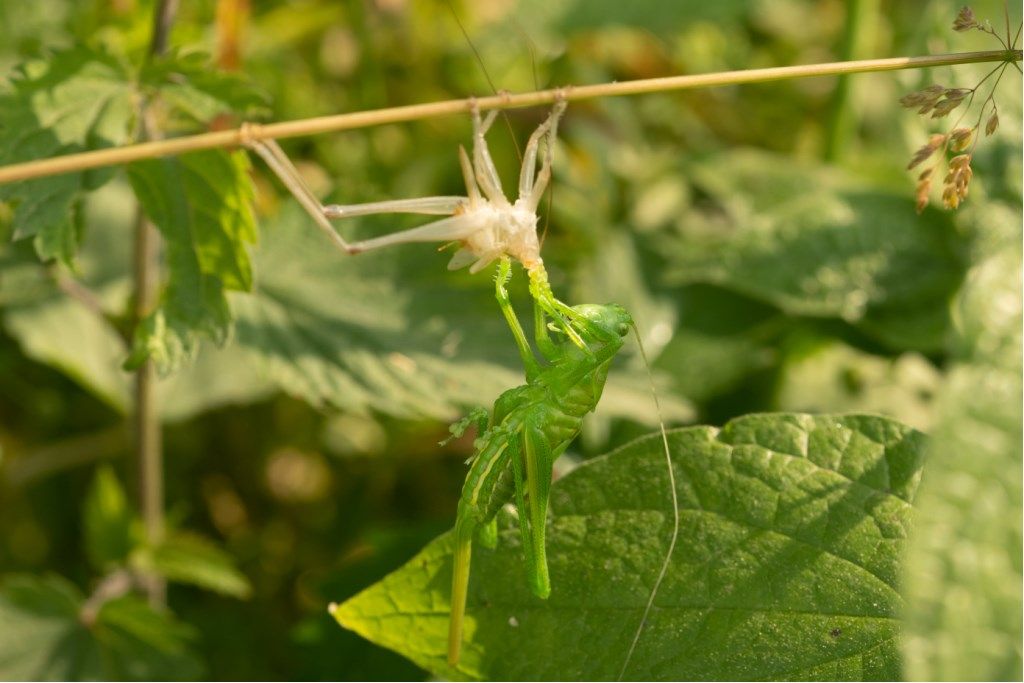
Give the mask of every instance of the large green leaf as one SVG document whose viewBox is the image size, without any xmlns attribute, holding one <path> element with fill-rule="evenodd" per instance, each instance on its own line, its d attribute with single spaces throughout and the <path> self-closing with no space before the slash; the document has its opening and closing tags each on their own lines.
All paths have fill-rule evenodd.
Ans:
<svg viewBox="0 0 1024 683">
<path fill-rule="evenodd" d="M 763 414 L 736 419 L 721 429 L 694 427 L 668 433 L 682 521 L 672 562 L 624 677 L 637 680 L 898 679 L 899 558 L 922 465 L 925 441 L 922 434 L 883 417 L 782 414 Z M 653 434 L 582 466 L 554 485 L 547 543 L 554 592 L 546 603 L 532 596 L 526 585 L 518 534 L 510 515 L 504 515 L 498 549 L 475 549 L 463 659 L 456 671 L 445 660 L 453 537 L 446 533 L 400 569 L 333 611 L 340 624 L 403 654 L 439 677 L 518 680 L 544 679 L 579 680 L 613 679 L 619 674 L 665 554 L 672 525 L 666 465 L 659 435 Z"/>
<path fill-rule="evenodd" d="M 256 229 L 251 209 L 252 187 L 248 174 L 248 160 L 243 152 L 229 153 L 217 150 L 191 153 L 174 158 L 150 159 L 128 165 L 129 179 L 143 209 L 159 229 L 164 239 L 169 280 L 159 308 L 140 325 L 129 362 L 131 368 L 150 356 L 165 375 L 197 354 L 200 334 L 223 346 L 231 334 L 232 314 L 224 290 L 248 291 L 252 286 L 253 274 L 247 247 L 256 242 Z"/>
<path fill-rule="evenodd" d="M 904 580 L 907 590 L 907 637 L 904 644 L 907 675 L 914 680 L 1019 680 L 1022 676 L 1022 470 L 1021 265 L 1019 237 L 972 271 L 957 306 L 961 362 L 953 366 L 945 383 L 928 475 L 922 484 L 919 516 L 916 522 Z"/>
<path fill-rule="evenodd" d="M 169 614 L 152 610 L 142 600 L 126 596 L 103 603 L 91 616 L 83 617 L 84 598 L 75 586 L 59 576 L 16 575 L 7 577 L 0 584 L 0 678 L 7 680 L 76 680 L 115 679 L 185 680 L 198 678 L 202 667 L 188 648 L 188 642 L 193 637 L 191 629 L 177 622 Z"/>
<path fill-rule="evenodd" d="M 257 358 L 264 371 L 285 390 L 317 405 L 328 404 L 357 412 L 372 409 L 398 416 L 452 419 L 470 405 L 489 404 L 506 388 L 523 382 L 522 370 L 510 333 L 494 299 L 492 282 L 487 275 L 446 274 L 447 254 L 437 254 L 434 246 L 414 244 L 349 257 L 333 249 L 307 216 L 291 204 L 266 226 L 257 260 L 261 276 L 253 296 L 235 296 L 231 301 L 238 313 L 237 343 Z M 645 375 L 612 372 L 600 410 L 651 422 L 654 412 Z M 662 400 L 668 414 L 678 419 L 690 415 L 686 403 L 667 395 Z M 525 278 L 518 271 L 513 281 L 517 295 L 521 295 Z M 525 297 L 515 296 L 519 315 L 526 321 Z M 357 234 L 360 226 L 353 222 L 340 226 L 349 235 Z"/>
<path fill-rule="evenodd" d="M 836 317 L 859 326 L 893 347 L 932 351 L 942 349 L 948 326 L 948 305 L 964 274 L 964 249 L 949 218 L 934 210 L 919 216 L 914 212 L 911 197 L 883 192 L 858 184 L 854 178 L 768 154 L 748 151 L 713 158 L 691 169 L 695 185 L 713 201 L 698 205 L 680 239 L 671 249 L 671 275 L 679 282 L 713 282 L 772 304 L 793 315 Z"/>
<path fill-rule="evenodd" d="M 0 165 L 43 158 L 119 144 L 127 140 L 134 114 L 133 83 L 128 70 L 108 54 L 76 46 L 21 65 L 6 89 L 0 89 Z M 80 235 L 70 210 L 81 191 L 94 189 L 110 178 L 112 170 L 78 172 L 0 185 L 0 200 L 14 203 L 13 226 L 15 239 L 33 237 L 38 255 L 45 260 L 56 258 L 69 264 L 76 251 Z"/>
</svg>

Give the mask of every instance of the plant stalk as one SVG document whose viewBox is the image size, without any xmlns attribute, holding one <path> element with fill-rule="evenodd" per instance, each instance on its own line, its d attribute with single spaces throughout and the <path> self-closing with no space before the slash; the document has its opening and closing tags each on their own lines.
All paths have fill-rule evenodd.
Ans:
<svg viewBox="0 0 1024 683">
<path fill-rule="evenodd" d="M 518 108 L 552 103 L 558 99 L 573 101 L 602 97 L 643 94 L 679 90 L 776 81 L 789 79 L 899 70 L 984 62 L 1019 62 L 1023 58 L 1020 50 L 997 50 L 914 57 L 877 59 L 687 75 L 579 86 L 570 86 L 518 94 L 505 93 L 486 97 L 461 99 L 326 116 L 264 125 L 247 123 L 239 128 L 43 159 L 0 167 L 0 183 L 4 183 L 84 170 L 161 156 L 175 155 L 198 150 L 240 146 L 249 141 L 295 137 L 465 113 L 475 104 L 481 110 Z"/>
<path fill-rule="evenodd" d="M 138 480 L 139 505 L 148 545 L 155 546 L 162 542 L 165 530 L 164 508 L 163 444 L 156 394 L 157 375 L 154 363 L 147 358 L 135 372 L 133 422 Z M 133 260 L 134 305 L 133 310 L 133 330 L 156 306 L 159 289 L 159 236 L 155 228 L 146 218 L 140 206 L 137 210 L 135 225 Z M 149 58 L 157 57 L 166 51 L 170 30 L 177 10 L 178 0 L 158 0 L 155 11 Z M 151 574 L 143 577 L 141 583 L 151 606 L 158 608 L 166 605 L 166 583 L 161 576 Z M 158 137 L 147 102 L 143 101 L 139 106 L 140 139 L 151 141 Z"/>
</svg>

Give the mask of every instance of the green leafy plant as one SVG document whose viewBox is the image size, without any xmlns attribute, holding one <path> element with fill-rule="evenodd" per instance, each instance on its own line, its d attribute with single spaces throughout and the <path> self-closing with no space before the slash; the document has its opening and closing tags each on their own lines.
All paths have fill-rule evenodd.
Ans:
<svg viewBox="0 0 1024 683">
<path fill-rule="evenodd" d="M 75 3 L 45 0 L 20 8 L 0 4 L 0 520 L 0 678 L 564 679 L 1008 679 L 1021 676 L 1020 101 L 1009 87 L 1021 58 L 1007 6 L 1004 33 L 976 16 L 998 16 L 994 2 L 959 11 L 947 5 L 849 3 L 846 23 L 822 3 L 586 3 L 456 4 L 460 25 L 430 3 L 285 2 L 194 4 Z M 547 534 L 553 593 L 545 603 L 528 592 L 514 508 L 501 511 L 497 548 L 475 550 L 461 663 L 446 664 L 454 515 L 472 436 L 437 447 L 449 423 L 523 380 L 520 361 L 485 276 L 445 272 L 448 256 L 419 245 L 347 258 L 336 252 L 263 168 L 235 148 L 247 136 L 279 137 L 315 194 L 343 204 L 462 192 L 456 149 L 468 139 L 466 94 L 515 89 L 476 101 L 486 107 L 550 102 L 543 84 L 576 84 L 559 137 L 542 253 L 556 294 L 568 303 L 618 301 L 632 314 L 649 355 L 668 430 L 682 526 L 662 585 L 646 610 L 669 544 L 672 513 L 646 370 L 629 344 L 611 369 L 602 401 L 556 469 Z M 543 112 L 512 109 L 488 136 L 501 175 L 520 165 L 515 144 L 535 129 Z M 395 216 L 353 219 L 338 228 L 357 239 L 417 224 Z M 996 51 L 824 64 L 809 62 L 942 51 L 1000 42 Z M 928 206 L 932 183 L 944 172 L 942 203 L 956 213 Z M 918 175 L 916 193 L 900 165 L 906 154 Z M 515 277 L 511 300 L 521 309 L 528 293 Z M 286 136 L 329 131 L 328 120 L 346 131 L 287 141 Z"/>
</svg>

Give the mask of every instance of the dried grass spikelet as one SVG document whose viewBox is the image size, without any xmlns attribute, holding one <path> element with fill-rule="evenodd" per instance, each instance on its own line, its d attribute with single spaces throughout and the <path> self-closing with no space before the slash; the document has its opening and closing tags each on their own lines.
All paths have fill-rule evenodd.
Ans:
<svg viewBox="0 0 1024 683">
<path fill-rule="evenodd" d="M 929 203 L 929 196 L 931 188 L 931 177 L 935 167 L 931 167 L 926 169 L 919 174 L 915 192 L 916 204 L 916 210 L 919 215 Z"/>
<path fill-rule="evenodd" d="M 969 145 L 973 136 L 973 129 L 961 127 L 952 131 L 949 135 L 949 149 L 954 152 L 960 152 L 965 150 Z"/>
<path fill-rule="evenodd" d="M 959 11 L 953 23 L 953 30 L 959 32 L 966 31 L 979 26 L 972 9 L 968 6 L 964 6 Z"/>
<path fill-rule="evenodd" d="M 906 108 L 915 108 L 920 107 L 918 114 L 924 114 L 931 110 L 947 89 L 943 86 L 938 84 L 934 84 L 921 90 L 903 96 L 899 101 L 902 106 Z"/>
<path fill-rule="evenodd" d="M 963 103 L 964 99 L 971 91 L 963 88 L 952 88 L 944 90 L 944 99 L 937 102 L 932 109 L 932 114 L 931 118 L 940 118 L 944 117 Z M 918 113 L 927 113 L 920 111 Z"/>
<path fill-rule="evenodd" d="M 908 170 L 911 170 L 931 157 L 946 141 L 946 135 L 940 134 L 933 134 L 929 139 L 928 143 L 919 148 L 914 154 L 907 167 Z"/>
<path fill-rule="evenodd" d="M 944 179 L 942 197 L 944 206 L 951 209 L 956 209 L 967 196 L 969 184 L 973 175 L 970 165 L 972 155 L 962 154 L 950 159 L 948 172 Z"/>
<path fill-rule="evenodd" d="M 999 125 L 999 120 L 997 112 L 994 110 L 987 122 L 985 128 L 985 132 L 986 136 L 992 135 L 997 129 Z"/>
</svg>

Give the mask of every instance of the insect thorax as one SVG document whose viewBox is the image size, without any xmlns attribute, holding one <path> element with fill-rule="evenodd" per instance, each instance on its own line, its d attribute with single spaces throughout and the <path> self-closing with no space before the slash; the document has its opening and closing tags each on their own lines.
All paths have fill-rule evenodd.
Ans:
<svg viewBox="0 0 1024 683">
<path fill-rule="evenodd" d="M 506 254 L 529 268 L 540 261 L 540 247 L 537 234 L 537 215 L 520 200 L 513 205 L 498 205 L 485 200 L 470 210 L 479 214 L 480 228 L 465 239 L 466 246 L 477 258 L 486 257 L 492 259 Z"/>
</svg>

